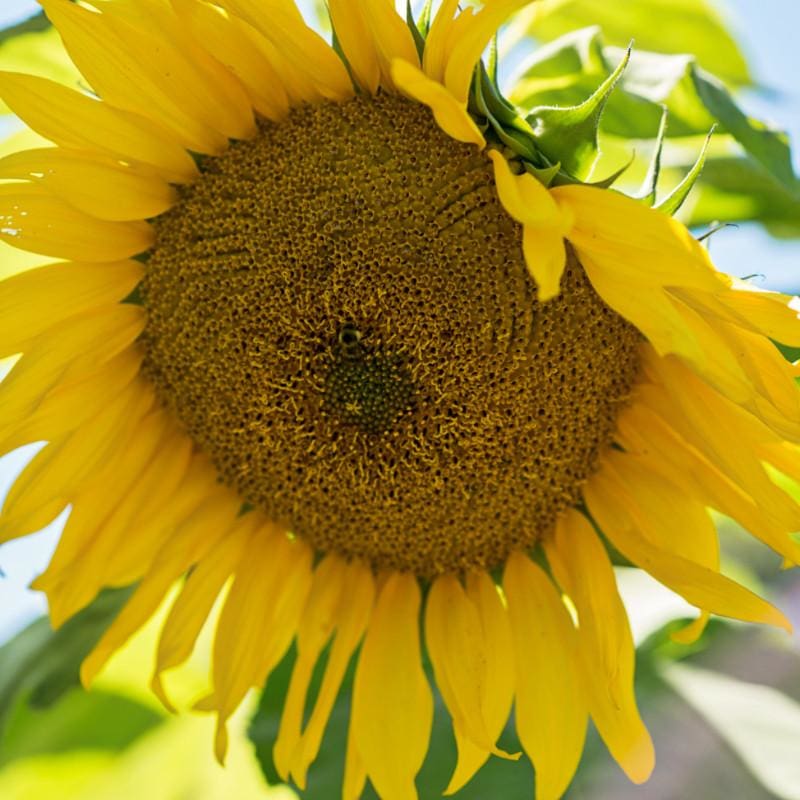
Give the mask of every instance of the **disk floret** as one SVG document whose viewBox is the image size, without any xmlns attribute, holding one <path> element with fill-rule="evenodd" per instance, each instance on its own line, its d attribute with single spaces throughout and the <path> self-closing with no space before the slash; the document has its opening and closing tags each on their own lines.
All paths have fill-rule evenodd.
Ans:
<svg viewBox="0 0 800 800">
<path fill-rule="evenodd" d="M 484 152 L 452 140 L 438 128 L 427 109 L 396 96 L 381 95 L 294 109 L 283 123 L 262 123 L 258 136 L 203 164 L 202 178 L 185 191 L 179 205 L 157 221 L 158 240 L 148 264 L 142 294 L 150 316 L 145 334 L 146 368 L 160 396 L 243 499 L 318 548 L 423 575 L 499 564 L 513 548 L 530 547 L 550 529 L 559 511 L 576 502 L 637 376 L 639 333 L 598 298 L 577 260 L 570 255 L 559 298 L 541 304 L 522 255 L 521 230 L 498 201 L 491 161 Z"/>
</svg>

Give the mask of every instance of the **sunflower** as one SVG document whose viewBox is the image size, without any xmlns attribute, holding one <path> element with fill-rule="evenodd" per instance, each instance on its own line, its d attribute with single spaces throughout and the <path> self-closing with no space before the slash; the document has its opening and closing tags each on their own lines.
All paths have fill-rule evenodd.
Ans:
<svg viewBox="0 0 800 800">
<path fill-rule="evenodd" d="M 0 542 L 33 533 L 71 507 L 56 553 L 34 586 L 46 593 L 56 627 L 92 601 L 103 587 L 137 584 L 134 594 L 81 667 L 87 686 L 113 653 L 152 616 L 177 581 L 182 581 L 161 633 L 151 687 L 169 707 L 161 675 L 187 659 L 218 596 L 225 593 L 213 648 L 211 691 L 197 706 L 217 714 L 216 755 L 225 758 L 226 722 L 251 688 L 260 686 L 294 642 L 298 651 L 273 757 L 280 775 L 303 788 L 350 661 L 356 665 L 343 797 L 358 798 L 368 780 L 385 800 L 412 798 L 431 732 L 434 696 L 423 666 L 423 640 L 438 690 L 451 716 L 459 752 L 448 793 L 461 788 L 491 755 L 516 759 L 496 745 L 513 707 L 519 740 L 535 768 L 539 800 L 561 797 L 577 767 L 590 715 L 614 758 L 633 781 L 646 781 L 654 762 L 653 746 L 633 698 L 634 647 L 605 542 L 698 608 L 700 617 L 674 636 L 683 643 L 698 638 L 711 613 L 789 628 L 780 611 L 720 573 L 717 537 L 709 508 L 730 516 L 793 564 L 800 562 L 800 509 L 779 483 L 800 477 L 800 406 L 793 368 L 772 341 L 800 347 L 796 301 L 721 274 L 692 235 L 669 215 L 615 191 L 583 183 L 547 156 L 542 140 L 502 97 L 480 58 L 498 26 L 527 0 L 493 0 L 479 10 L 445 0 L 436 13 L 405 21 L 382 0 L 329 0 L 334 46 L 310 29 L 290 0 L 40 0 L 93 95 L 24 74 L 0 74 L 0 96 L 30 127 L 56 145 L 0 159 L 1 237 L 12 245 L 59 260 L 0 283 L 0 357 L 17 358 L 0 387 L 0 447 L 47 442 L 13 484 L 0 517 Z M 322 663 L 325 675 L 306 712 L 311 676 Z"/>
</svg>

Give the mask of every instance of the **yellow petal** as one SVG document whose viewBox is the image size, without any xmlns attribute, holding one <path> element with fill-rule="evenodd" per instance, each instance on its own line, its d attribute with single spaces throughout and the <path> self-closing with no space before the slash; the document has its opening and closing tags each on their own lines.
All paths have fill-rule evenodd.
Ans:
<svg viewBox="0 0 800 800">
<path fill-rule="evenodd" d="M 383 585 L 361 650 L 354 683 L 351 723 L 356 747 L 365 769 L 378 794 L 385 800 L 409 800 L 418 798 L 414 781 L 426 755 L 433 719 L 433 698 L 422 668 L 419 635 L 420 590 L 415 577 L 404 573 L 391 573 Z"/>
<path fill-rule="evenodd" d="M 566 252 L 564 237 L 568 235 L 573 220 L 568 208 L 561 208 L 552 195 L 536 178 L 524 172 L 518 175 L 513 173 L 506 158 L 498 150 L 489 150 L 488 154 L 494 165 L 494 174 L 498 197 L 509 215 L 523 226 L 523 251 L 528 268 L 538 288 L 538 300 L 543 302 L 558 295 L 561 277 L 566 264 Z"/>
<path fill-rule="evenodd" d="M 23 121 L 39 134 L 61 146 L 81 150 L 103 152 L 135 165 L 148 165 L 171 182 L 190 182 L 199 175 L 195 163 L 174 137 L 143 117 L 116 109 L 107 104 L 43 78 L 10 72 L 0 72 L 0 96 Z"/>
<path fill-rule="evenodd" d="M 127 437 L 127 427 L 138 422 L 153 402 L 152 390 L 141 382 L 135 382 L 108 404 L 90 427 L 73 433 L 64 440 L 51 443 L 40 451 L 19 475 L 6 497 L 0 518 L 0 541 L 6 541 L 41 529 L 55 518 L 74 496 L 77 489 L 114 450 L 118 439 Z"/>
<path fill-rule="evenodd" d="M 468 22 L 454 39 L 454 43 L 446 55 L 446 64 L 443 83 L 458 101 L 466 103 L 474 69 L 489 41 L 503 22 L 513 13 L 531 2 L 531 0 L 495 0 L 470 17 Z"/>
<path fill-rule="evenodd" d="M 182 21 L 186 23 L 197 42 L 204 47 L 239 79 L 245 87 L 253 105 L 263 117 L 273 120 L 281 120 L 288 113 L 289 101 L 281 76 L 266 56 L 256 45 L 246 29 L 246 24 L 217 7 L 201 0 L 172 0 L 172 4 Z"/>
<path fill-rule="evenodd" d="M 220 4 L 249 23 L 277 48 L 287 60 L 291 69 L 306 75 L 320 95 L 331 100 L 342 101 L 353 95 L 353 87 L 344 64 L 323 38 L 306 25 L 293 0 L 224 0 Z M 303 98 L 312 101 L 314 97 Z"/>
<path fill-rule="evenodd" d="M 715 293 L 727 290 L 730 280 L 714 270 L 707 253 L 684 226 L 668 216 L 613 191 L 584 186 L 560 186 L 551 190 L 553 197 L 574 214 L 574 223 L 569 237 L 592 284 L 607 304 L 639 328 L 660 354 L 678 353 L 699 367 L 717 354 L 705 350 L 676 307 L 669 293 L 670 288 L 693 288 Z"/>
<path fill-rule="evenodd" d="M 800 346 L 800 298 L 775 292 L 756 290 L 746 284 L 736 283 L 732 290 L 720 296 L 720 301 L 740 318 L 744 325 L 768 337 L 794 347 Z"/>
<path fill-rule="evenodd" d="M 62 440 L 68 434 L 87 423 L 102 412 L 106 405 L 128 386 L 139 372 L 143 355 L 135 348 L 130 348 L 110 360 L 95 372 L 79 380 L 58 385 L 46 395 L 33 412 L 25 415 L 25 419 L 0 426 L 0 453 L 9 452 L 24 444 L 40 441 Z"/>
<path fill-rule="evenodd" d="M 659 358 L 648 351 L 643 351 L 645 368 L 656 376 L 666 392 L 650 385 L 642 385 L 639 390 L 642 401 L 655 410 L 676 430 L 699 449 L 728 476 L 758 501 L 764 514 L 782 523 L 787 531 L 800 530 L 800 507 L 786 492 L 772 482 L 757 453 L 761 443 L 781 440 L 755 417 L 709 387 L 676 358 Z M 731 430 L 736 432 L 736 438 L 730 436 Z"/>
<path fill-rule="evenodd" d="M 747 621 L 775 625 L 791 631 L 791 625 L 783 614 L 772 605 L 730 579 L 711 570 L 652 544 L 636 531 L 634 521 L 630 518 L 620 500 L 628 491 L 611 469 L 607 468 L 596 474 L 584 489 L 584 496 L 591 512 L 606 536 L 624 556 L 695 606 L 713 613 Z"/>
<path fill-rule="evenodd" d="M 720 329 L 720 325 L 713 326 L 700 314 L 676 298 L 670 297 L 682 318 L 686 329 L 691 332 L 702 354 L 700 358 L 687 358 L 695 372 L 721 392 L 738 404 L 746 404 L 754 396 L 754 388 L 735 356 Z"/>
<path fill-rule="evenodd" d="M 245 548 L 251 539 L 255 523 L 255 514 L 250 514 L 243 518 L 229 534 L 221 539 L 196 566 L 189 575 L 171 608 L 160 634 L 157 648 L 156 665 L 151 683 L 154 692 L 169 710 L 173 710 L 164 690 L 161 677 L 164 672 L 185 662 L 191 654 L 201 630 L 209 615 L 216 599 L 242 557 Z"/>
<path fill-rule="evenodd" d="M 800 398 L 792 367 L 772 341 L 760 334 L 725 323 L 719 323 L 720 335 L 728 342 L 751 388 L 751 400 L 743 405 L 780 436 L 800 443 Z M 726 392 L 726 396 L 735 401 L 733 396 Z"/>
<path fill-rule="evenodd" d="M 154 242 L 154 233 L 146 222 L 114 222 L 102 221 L 81 212 L 37 186 L 18 184 L 0 185 L 0 239 L 18 248 L 43 255 L 89 262 L 112 261 L 129 257 L 147 250 Z"/>
<path fill-rule="evenodd" d="M 481 710 L 491 740 L 495 741 L 505 728 L 512 705 L 515 685 L 514 656 L 508 615 L 497 588 L 490 576 L 485 571 L 468 574 L 466 581 L 466 596 L 478 613 L 483 639 L 483 656 L 486 666 L 486 678 L 481 687 Z M 477 746 L 457 729 L 455 733 L 458 750 L 458 762 L 445 793 L 449 795 L 458 792 L 474 775 L 487 760 L 490 752 Z M 506 758 L 518 759 L 519 754 L 512 755 L 491 749 Z"/>
<path fill-rule="evenodd" d="M 190 464 L 179 486 L 173 492 L 168 502 L 162 502 L 159 512 L 146 515 L 140 514 L 137 520 L 137 536 L 126 538 L 125 543 L 108 556 L 104 569 L 107 580 L 114 585 L 129 585 L 140 579 L 152 566 L 157 555 L 165 540 L 173 535 L 175 530 L 187 521 L 201 505 L 215 498 L 218 504 L 237 503 L 235 493 L 219 485 L 217 472 L 204 456 L 194 453 Z"/>
<path fill-rule="evenodd" d="M 129 346 L 143 330 L 146 320 L 143 309 L 130 305 L 113 305 L 99 308 L 59 323 L 33 341 L 0 385 L 0 426 L 18 422 L 33 411 L 46 394 L 60 382 L 79 380 L 94 372 L 100 366 Z"/>
<path fill-rule="evenodd" d="M 113 460 L 100 471 L 88 489 L 79 489 L 72 503 L 72 510 L 47 571 L 47 587 L 52 625 L 56 627 L 91 602 L 106 582 L 104 567 L 109 553 L 115 550 L 124 534 L 128 532 L 127 524 L 136 509 L 135 500 L 142 500 L 136 489 L 137 480 L 152 478 L 153 469 L 149 464 L 157 447 L 167 445 L 162 441 L 167 417 L 160 409 L 142 419 Z M 103 486 L 103 494 L 99 496 L 95 488 L 98 484 Z M 172 458 L 171 454 L 159 460 L 165 462 Z"/>
<path fill-rule="evenodd" d="M 793 560 L 800 559 L 800 546 L 793 542 L 788 535 L 790 529 L 764 511 L 746 490 L 725 474 L 691 443 L 670 427 L 666 420 L 642 403 L 636 402 L 623 411 L 618 418 L 618 440 L 624 445 L 629 457 L 638 461 L 644 468 L 663 476 L 677 485 L 689 496 L 733 518 L 749 531 L 784 556 Z"/>
<path fill-rule="evenodd" d="M 220 502 L 216 498 L 210 501 L 186 522 L 163 546 L 153 568 L 142 581 L 131 598 L 81 666 L 81 681 L 87 688 L 108 660 L 155 612 L 174 582 L 207 553 L 216 542 L 232 528 L 238 512 L 238 503 Z"/>
<path fill-rule="evenodd" d="M 392 62 L 391 69 L 392 78 L 398 90 L 415 100 L 430 107 L 435 119 L 440 128 L 455 140 L 477 145 L 480 149 L 485 146 L 484 138 L 465 106 L 457 101 L 443 85 L 430 79 L 419 69 L 406 61 L 398 59 Z"/>
<path fill-rule="evenodd" d="M 419 66 L 418 52 L 411 32 L 406 22 L 397 13 L 393 3 L 382 0 L 367 0 L 360 6 L 376 53 L 381 74 L 381 83 L 390 92 L 395 89 L 391 75 L 391 65 L 395 59 L 400 59 L 417 67 Z"/>
<path fill-rule="evenodd" d="M 621 501 L 641 532 L 654 544 L 714 571 L 719 571 L 719 545 L 715 525 L 705 507 L 705 503 L 689 495 L 679 486 L 666 479 L 661 475 L 643 467 L 640 461 L 624 453 L 610 452 L 603 462 L 613 468 L 629 489 L 629 493 Z M 673 634 L 671 638 L 689 645 L 701 635 L 708 620 L 708 615 L 705 611 L 696 622 Z"/>
<path fill-rule="evenodd" d="M 105 157 L 93 157 L 73 151 L 56 148 L 47 148 L 14 153 L 0 160 L 0 178 L 31 180 L 39 183 L 54 195 L 66 201 L 77 209 L 98 219 L 113 221 L 125 221 L 146 219 L 157 216 L 170 208 L 177 200 L 177 193 L 165 180 L 151 174 L 144 174 Z"/>
<path fill-rule="evenodd" d="M 572 209 L 574 216 L 574 227 L 570 238 L 576 248 L 589 253 L 608 270 L 618 273 L 637 282 L 660 286 L 692 287 L 717 292 L 728 286 L 728 279 L 715 271 L 706 251 L 685 226 L 669 216 L 649 208 L 628 197 L 613 191 L 580 185 L 554 187 L 551 191 L 556 201 Z M 644 271 L 641 264 L 648 264 Z"/>
<path fill-rule="evenodd" d="M 59 545 L 46 573 L 49 596 L 58 595 L 58 607 L 51 601 L 51 614 L 54 625 L 70 616 L 86 604 L 108 583 L 118 584 L 109 573 L 106 566 L 114 554 L 119 559 L 128 549 L 128 542 L 140 535 L 144 521 L 153 515 L 153 505 L 159 513 L 161 505 L 172 500 L 176 489 L 187 470 L 191 452 L 191 442 L 181 431 L 166 433 L 168 418 L 159 410 L 142 421 L 123 450 L 84 492 L 79 493 L 72 503 L 72 512 L 63 532 Z M 98 498 L 97 485 L 103 486 L 104 497 Z M 72 545 L 67 553 L 63 547 L 71 539 Z"/>
<path fill-rule="evenodd" d="M 285 533 L 268 526 L 241 560 L 218 623 L 214 646 L 213 664 L 214 706 L 217 712 L 216 757 L 223 762 L 227 748 L 226 722 L 241 702 L 249 689 L 263 684 L 269 673 L 283 656 L 296 632 L 302 610 L 311 585 L 311 551 L 302 541 L 289 541 Z"/>
<path fill-rule="evenodd" d="M 346 565 L 337 555 L 328 555 L 315 571 L 310 593 L 301 617 L 297 634 L 298 655 L 294 665 L 273 753 L 276 771 L 285 781 L 289 776 L 291 763 L 295 750 L 300 742 L 303 716 L 306 704 L 308 688 L 316 665 L 322 651 L 332 636 L 336 622 L 336 612 L 341 600 L 341 595 L 346 588 L 344 582 L 347 578 Z"/>
<path fill-rule="evenodd" d="M 560 281 L 566 265 L 567 254 L 563 236 L 558 230 L 544 229 L 526 226 L 523 231 L 523 252 L 528 269 L 537 286 L 537 298 L 539 302 L 545 302 L 559 295 L 560 289 Z"/>
<path fill-rule="evenodd" d="M 552 193 L 539 181 L 528 173 L 514 174 L 507 159 L 498 150 L 490 149 L 487 154 L 494 164 L 494 175 L 499 199 L 510 216 L 524 226 L 563 228 L 564 216 Z"/>
<path fill-rule="evenodd" d="M 484 713 L 484 699 L 490 688 L 487 657 L 488 645 L 478 610 L 454 575 L 443 575 L 435 580 L 429 591 L 425 617 L 426 640 L 437 683 L 458 735 L 469 740 L 486 754 L 493 753 L 505 757 L 509 755 L 494 746 L 500 730 L 491 730 Z"/>
<path fill-rule="evenodd" d="M 465 731 L 474 742 L 489 752 L 494 749 L 494 743 L 489 736 L 482 708 L 483 687 L 487 679 L 483 635 L 477 610 L 467 599 L 463 588 L 454 575 L 443 575 L 436 579 L 430 588 L 426 605 L 425 622 L 426 641 L 438 686 L 455 726 Z"/>
<path fill-rule="evenodd" d="M 668 292 L 656 284 L 649 283 L 646 277 L 632 278 L 625 273 L 624 269 L 615 270 L 611 259 L 604 261 L 595 259 L 595 254 L 587 249 L 576 249 L 579 259 L 595 290 L 608 305 L 637 327 L 661 356 L 676 352 L 693 364 L 702 364 L 706 356 L 691 330 L 686 327 L 684 320 Z M 620 256 L 620 264 L 624 264 L 624 256 Z M 570 242 L 574 244 L 574 238 L 571 234 Z"/>
<path fill-rule="evenodd" d="M 332 26 L 358 86 L 372 94 L 376 93 L 381 81 L 381 64 L 364 13 L 364 4 L 359 0 L 327 0 Z"/>
<path fill-rule="evenodd" d="M 143 266 L 134 260 L 114 263 L 60 263 L 29 270 L 0 281 L 0 358 L 21 352 L 30 341 L 61 320 L 123 299 L 134 289 L 143 275 Z"/>
<path fill-rule="evenodd" d="M 171 14 L 152 15 L 149 11 L 139 17 L 139 24 L 132 24 L 110 4 L 98 13 L 65 0 L 42 0 L 42 7 L 58 30 L 73 61 L 101 97 L 118 107 L 154 120 L 167 129 L 188 149 L 214 154 L 225 151 L 228 138 L 247 138 L 256 132 L 248 99 L 241 84 L 188 37 Z"/>
<path fill-rule="evenodd" d="M 351 719 L 348 729 L 348 733 L 342 794 L 342 800 L 360 800 L 362 796 L 367 779 L 367 774 L 362 760 L 357 749 L 355 739 L 355 727 Z"/>
<path fill-rule="evenodd" d="M 448 52 L 447 47 L 448 38 L 453 25 L 453 18 L 459 4 L 459 0 L 443 0 L 432 22 L 426 41 L 423 57 L 423 72 L 432 80 L 444 85 L 445 72 Z"/>
<path fill-rule="evenodd" d="M 72 510 L 47 569 L 37 580 L 37 585 L 48 591 L 57 584 L 75 577 L 78 584 L 82 583 L 80 573 L 88 556 L 88 561 L 97 558 L 102 563 L 106 560 L 102 550 L 107 549 L 102 534 L 104 524 L 117 508 L 127 500 L 127 492 L 152 457 L 164 432 L 167 420 L 166 415 L 159 409 L 130 424 L 122 425 L 109 444 L 110 458 L 80 485 L 75 486 L 74 493 L 70 497 Z M 96 492 L 98 484 L 104 487 L 101 495 Z M 100 577 L 105 578 L 105 569 Z"/>
<path fill-rule="evenodd" d="M 642 783 L 648 779 L 656 762 L 652 741 L 640 717 L 634 694 L 634 646 L 626 612 L 618 593 L 613 569 L 605 549 L 586 518 L 577 511 L 569 510 L 558 520 L 554 538 L 546 542 L 548 559 L 561 586 L 569 595 L 577 610 L 579 622 L 578 633 L 580 660 L 590 713 L 609 750 L 632 781 Z"/>
<path fill-rule="evenodd" d="M 587 720 L 586 704 L 577 669 L 577 634 L 556 590 L 542 570 L 523 554 L 514 552 L 507 561 L 503 583 L 508 603 L 516 670 L 516 722 L 519 738 L 536 771 L 536 800 L 558 800 L 565 792 L 575 772 L 583 749 Z"/>
<path fill-rule="evenodd" d="M 800 346 L 800 298 L 775 292 L 760 289 L 745 282 L 733 279 L 730 289 L 722 292 L 714 293 L 695 290 L 677 290 L 683 300 L 706 314 L 710 314 L 719 320 L 730 322 L 737 326 L 791 346 Z"/>
<path fill-rule="evenodd" d="M 356 561 L 347 564 L 347 574 L 344 581 L 347 591 L 340 595 L 340 601 L 336 609 L 335 627 L 336 631 L 326 666 L 321 686 L 307 725 L 295 750 L 290 772 L 300 789 L 305 789 L 307 770 L 318 754 L 324 731 L 352 655 L 362 638 L 370 618 L 374 602 L 375 588 L 371 569 Z M 350 780 L 356 785 L 360 779 L 362 784 L 365 779 L 354 759 L 351 768 Z M 348 758 L 356 758 L 348 749 Z M 345 785 L 350 785 L 346 778 Z"/>
</svg>

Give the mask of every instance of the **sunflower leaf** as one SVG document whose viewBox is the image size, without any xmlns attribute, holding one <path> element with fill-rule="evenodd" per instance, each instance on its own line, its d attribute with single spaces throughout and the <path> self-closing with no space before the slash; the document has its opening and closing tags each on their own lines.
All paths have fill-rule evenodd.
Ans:
<svg viewBox="0 0 800 800">
<path fill-rule="evenodd" d="M 693 52 L 700 65 L 736 85 L 746 85 L 752 81 L 746 60 L 724 18 L 716 9 L 711 0 L 628 0 L 624 3 L 602 2 L 595 0 L 540 0 L 517 16 L 507 31 L 504 43 L 506 49 L 530 36 L 541 42 L 550 42 L 571 31 L 592 24 L 601 27 L 609 43 L 622 46 L 633 37 L 640 48 L 666 53 Z"/>
<path fill-rule="evenodd" d="M 35 33 L 47 30 L 52 26 L 44 12 L 40 12 L 20 22 L 0 30 L 0 46 L 17 36 L 28 33 Z"/>
<path fill-rule="evenodd" d="M 754 158 L 779 180 L 789 187 L 797 181 L 792 166 L 790 146 L 787 134 L 751 117 L 741 110 L 731 95 L 719 79 L 700 68 L 692 56 L 661 56 L 656 53 L 636 53 L 622 82 L 624 90 L 655 103 L 664 104 L 670 112 L 671 127 L 680 122 L 694 133 L 707 130 L 713 123 L 718 123 L 720 133 L 728 133 Z M 612 54 L 619 51 L 608 47 L 605 52 Z"/>
<path fill-rule="evenodd" d="M 797 179 L 794 174 L 788 138 L 785 133 L 746 114 L 719 79 L 702 69 L 692 55 L 669 55 L 635 50 L 617 88 L 609 98 L 600 122 L 601 132 L 623 139 L 658 139 L 665 107 L 669 115 L 669 125 L 663 134 L 666 143 L 684 137 L 703 135 L 716 123 L 719 137 L 744 150 L 791 193 L 796 193 Z M 624 52 L 620 49 L 605 46 L 599 28 L 593 27 L 571 33 L 537 51 L 522 66 L 509 97 L 525 112 L 540 106 L 569 104 L 598 89 L 612 75 L 610 64 Z M 749 187 L 744 183 L 739 189 L 745 193 Z"/>
<path fill-rule="evenodd" d="M 775 796 L 784 800 L 800 800 L 800 762 L 797 758 L 797 743 L 800 739 L 800 704 L 772 687 L 745 682 L 717 673 L 684 664 L 670 664 L 663 667 L 663 674 L 672 687 L 693 707 L 698 711 L 736 753 L 757 780 Z"/>
<path fill-rule="evenodd" d="M 104 591 L 93 603 L 64 624 L 59 630 L 53 631 L 45 618 L 36 621 L 0 649 L 0 732 L 8 716 L 20 697 L 25 697 L 29 705 L 35 708 L 47 708 L 55 702 L 70 688 L 79 685 L 79 670 L 81 662 L 113 620 L 131 593 L 130 588 Z"/>
<path fill-rule="evenodd" d="M 795 237 L 800 236 L 800 181 L 793 191 L 778 181 L 755 160 L 747 156 L 712 155 L 708 157 L 700 180 L 691 196 L 687 220 L 692 226 L 708 225 L 720 220 L 732 222 L 757 221 L 763 224 L 776 236 Z M 668 172 L 685 172 L 687 166 L 670 165 Z"/>
<path fill-rule="evenodd" d="M 527 117 L 528 122 L 534 130 L 537 146 L 552 162 L 559 161 L 569 174 L 579 179 L 585 178 L 590 174 L 599 154 L 598 132 L 601 118 L 608 100 L 622 76 L 630 59 L 631 53 L 628 49 L 617 67 L 586 100 L 575 106 L 538 106 L 532 109 Z"/>
</svg>

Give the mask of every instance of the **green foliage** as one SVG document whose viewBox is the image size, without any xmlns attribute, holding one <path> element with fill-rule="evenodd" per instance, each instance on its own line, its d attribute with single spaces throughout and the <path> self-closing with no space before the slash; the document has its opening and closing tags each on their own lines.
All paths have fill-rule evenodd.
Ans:
<svg viewBox="0 0 800 800">
<path fill-rule="evenodd" d="M 704 225 L 718 221 L 760 221 L 776 236 L 791 237 L 800 237 L 800 188 L 793 191 L 781 183 L 752 158 L 745 156 L 721 156 L 708 157 L 701 180 L 692 195 L 689 223 L 693 225 Z M 674 170 L 679 173 L 685 172 L 686 166 L 680 163 Z"/>
<path fill-rule="evenodd" d="M 129 588 L 104 591 L 96 601 L 67 622 L 58 631 L 53 631 L 46 619 L 39 619 L 0 649 L 0 733 L 20 698 L 33 708 L 42 709 L 51 706 L 68 690 L 79 685 L 79 665 L 112 621 L 130 595 Z"/>
<path fill-rule="evenodd" d="M 624 47 L 634 38 L 636 47 L 664 53 L 693 53 L 700 65 L 734 84 L 747 84 L 751 80 L 745 58 L 723 19 L 709 0 L 626 0 L 622 2 L 599 2 L 595 0 L 540 0 L 519 16 L 509 31 L 509 44 L 530 36 L 541 42 L 549 42 L 573 30 L 595 24 L 602 28 L 609 43 Z"/>
<path fill-rule="evenodd" d="M 8 41 L 18 36 L 30 33 L 39 33 L 47 30 L 51 28 L 51 24 L 43 11 L 19 23 L 0 30 L 0 47 Z"/>
<path fill-rule="evenodd" d="M 610 96 L 599 124 L 602 132 L 625 139 L 649 139 L 658 137 L 664 108 L 669 112 L 665 135 L 670 138 L 704 135 L 715 125 L 719 134 L 727 134 L 770 174 L 792 192 L 797 191 L 797 180 L 793 173 L 788 139 L 785 133 L 774 129 L 744 113 L 719 80 L 699 67 L 692 56 L 667 56 L 635 49 L 617 88 Z M 511 99 L 519 106 L 534 113 L 536 107 L 549 105 L 570 106 L 596 92 L 613 73 L 612 64 L 619 63 L 625 52 L 605 45 L 600 28 L 593 27 L 572 33 L 536 52 L 524 65 L 511 93 Z"/>
<path fill-rule="evenodd" d="M 143 735 L 161 723 L 165 717 L 151 708 L 124 696 L 108 692 L 96 691 L 89 694 L 77 688 L 63 695 L 58 702 L 45 709 L 31 707 L 21 697 L 9 716 L 8 724 L 0 740 L 0 767 L 19 759 L 48 754 L 59 754 L 79 750 L 121 752 Z"/>
<path fill-rule="evenodd" d="M 672 664 L 662 667 L 663 674 L 675 690 L 701 714 L 735 752 L 757 780 L 775 796 L 784 800 L 798 800 L 800 796 L 800 762 L 797 757 L 797 749 L 800 738 L 800 704 L 772 687 L 750 683 L 683 663 Z"/>
<path fill-rule="evenodd" d="M 691 224 L 706 224 L 717 220 L 732 221 L 758 220 L 778 235 L 794 236 L 800 233 L 800 181 L 794 174 L 787 135 L 746 114 L 720 80 L 699 67 L 693 55 L 663 55 L 634 49 L 627 67 L 595 119 L 600 133 L 623 141 L 656 139 L 654 156 L 639 197 L 651 204 L 655 202 L 655 190 L 662 164 L 667 164 L 673 190 L 658 206 L 667 213 L 674 213 L 692 192 L 687 221 Z M 534 52 L 523 65 L 510 96 L 514 103 L 527 112 L 537 134 L 545 133 L 540 146 L 547 155 L 551 139 L 557 147 L 564 139 L 556 124 L 550 134 L 534 123 L 542 108 L 559 107 L 559 112 L 546 112 L 551 116 L 572 114 L 587 97 L 597 97 L 615 76 L 614 66 L 626 52 L 605 44 L 605 34 L 596 26 L 569 33 Z M 715 128 L 714 148 L 705 147 L 697 161 L 686 163 L 683 158 L 687 143 Z M 584 129 L 583 159 L 564 165 L 579 178 L 591 159 L 596 138 Z"/>
</svg>

